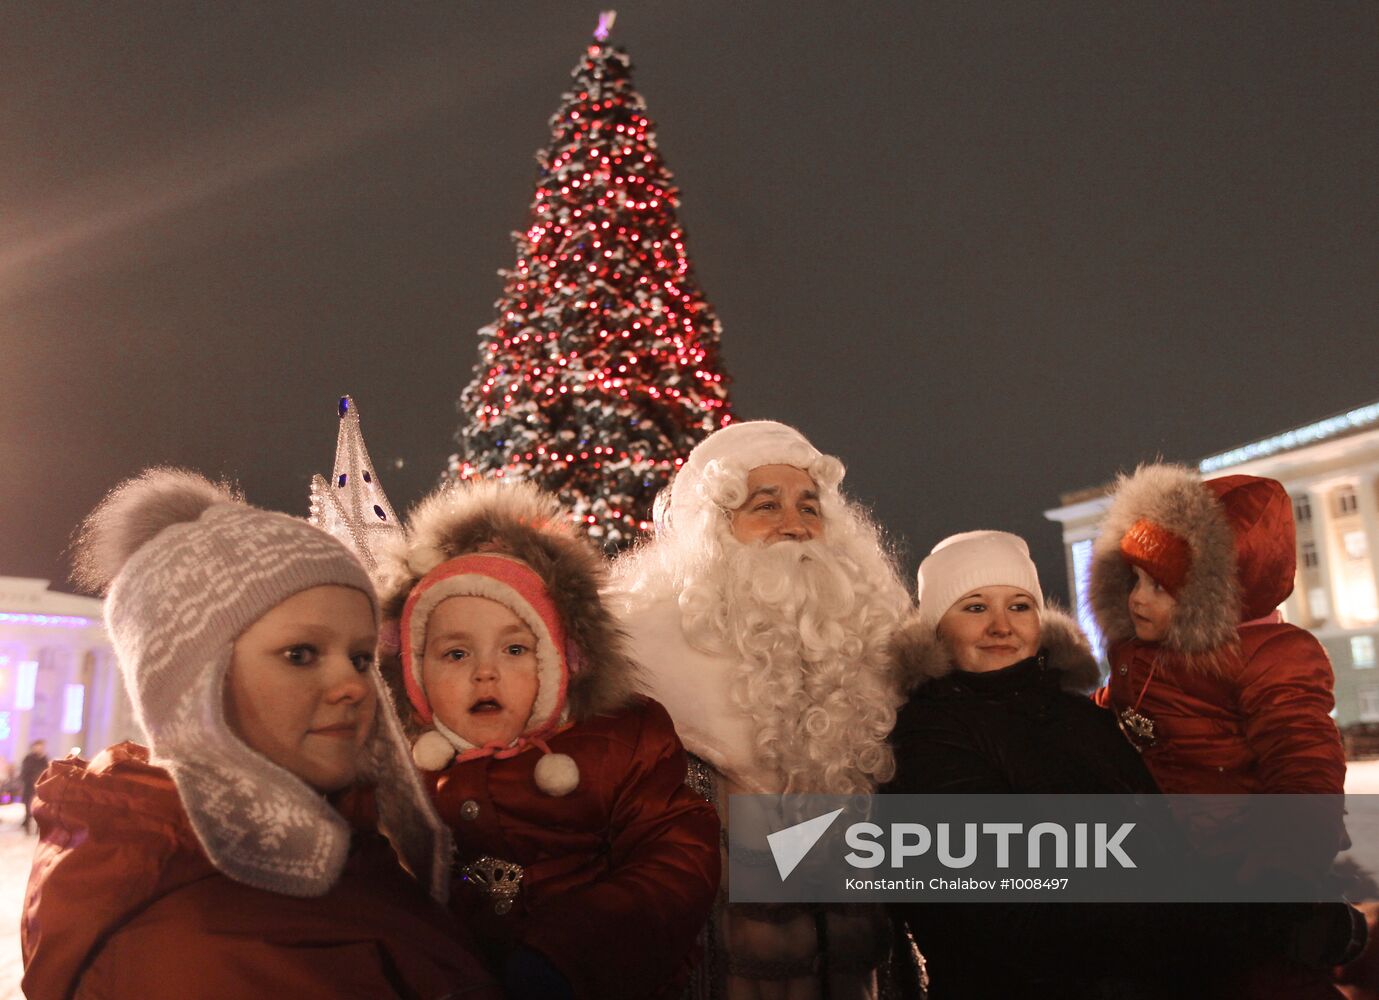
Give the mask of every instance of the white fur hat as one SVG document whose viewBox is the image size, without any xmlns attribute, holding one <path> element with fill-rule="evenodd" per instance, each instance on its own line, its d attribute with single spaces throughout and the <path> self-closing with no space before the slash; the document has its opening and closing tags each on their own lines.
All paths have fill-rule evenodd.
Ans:
<svg viewBox="0 0 1379 1000">
<path fill-rule="evenodd" d="M 1044 603 L 1036 568 L 1029 556 L 1027 543 L 1017 535 L 1001 531 L 979 530 L 952 535 L 938 543 L 920 565 L 917 578 L 918 622 L 925 627 L 936 627 L 940 618 L 966 593 L 984 586 L 1010 586 L 1029 592 L 1042 612 Z"/>
<path fill-rule="evenodd" d="M 752 470 L 765 465 L 791 465 L 808 473 L 820 490 L 835 490 L 844 475 L 844 466 L 837 458 L 822 454 L 796 429 L 774 421 L 763 420 L 734 423 L 711 434 L 693 449 L 670 487 L 669 514 L 671 526 L 683 525 L 691 518 L 706 511 L 736 508 L 746 501 L 746 477 Z"/>
</svg>

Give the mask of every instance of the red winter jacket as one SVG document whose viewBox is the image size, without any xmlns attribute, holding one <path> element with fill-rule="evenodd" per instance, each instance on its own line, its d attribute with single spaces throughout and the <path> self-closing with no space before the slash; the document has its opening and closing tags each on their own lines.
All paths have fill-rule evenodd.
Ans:
<svg viewBox="0 0 1379 1000">
<path fill-rule="evenodd" d="M 1325 651 L 1310 633 L 1279 621 L 1272 611 L 1292 592 L 1296 562 L 1291 499 L 1276 480 L 1234 475 L 1202 483 L 1193 471 L 1175 466 L 1147 466 L 1121 482 L 1095 545 L 1091 585 L 1092 604 L 1108 644 L 1111 674 L 1096 700 L 1119 715 L 1133 709 L 1154 723 L 1154 743 L 1138 740 L 1148 767 L 1164 793 L 1322 793 L 1336 798 L 1319 801 L 1310 858 L 1297 859 L 1309 867 L 1327 864 L 1346 843 L 1341 813 L 1345 773 L 1344 749 L 1332 717 L 1334 676 Z M 1168 632 L 1159 643 L 1137 640 L 1127 604 L 1133 581 L 1132 561 L 1152 572 L 1160 562 L 1169 568 L 1176 603 Z M 1207 846 L 1219 851 L 1254 853 L 1266 847 L 1222 842 Z M 1230 823 L 1220 821 L 1217 832 L 1224 835 Z"/>
<path fill-rule="evenodd" d="M 533 770 L 542 753 L 534 748 L 508 759 L 477 758 L 427 776 L 438 811 L 455 836 L 458 857 L 450 908 L 471 930 L 495 969 L 517 943 L 535 949 L 556 966 L 579 998 L 645 1000 L 666 991 L 684 968 L 714 900 L 720 875 L 719 824 L 714 808 L 684 785 L 687 761 L 668 715 L 659 704 L 646 699 L 614 715 L 595 716 L 563 730 L 547 741 L 551 752 L 570 755 L 579 766 L 579 787 L 558 798 L 537 790 Z M 521 865 L 525 872 L 514 905 L 505 913 L 496 912 L 496 899 L 459 875 L 462 867 L 485 856 Z"/>
<path fill-rule="evenodd" d="M 228 878 L 212 866 L 199 845 L 170 776 L 148 763 L 145 749 L 126 742 L 101 753 L 90 765 L 76 757 L 54 763 L 39 782 L 35 811 L 41 835 L 27 890 L 21 929 L 25 995 L 33 1000 L 140 998 L 144 1000 L 242 1000 L 247 997 L 416 998 L 499 1000 L 498 988 L 465 948 L 450 916 L 399 866 L 390 844 L 375 832 L 358 832 L 341 878 L 324 897 L 298 898 L 253 888 Z"/>
<path fill-rule="evenodd" d="M 1138 711 L 1154 722 L 1157 742 L 1142 749 L 1145 761 L 1164 793 L 1344 793 L 1345 758 L 1332 718 L 1334 679 L 1329 659 L 1315 637 L 1293 625 L 1269 622 L 1239 627 L 1239 656 L 1219 670 L 1195 669 L 1179 654 L 1156 643 L 1125 640 L 1110 650 L 1111 674 L 1107 685 L 1097 693 L 1097 703 L 1117 711 L 1139 704 Z M 1152 679 L 1148 676 L 1155 661 L 1159 662 Z"/>
</svg>

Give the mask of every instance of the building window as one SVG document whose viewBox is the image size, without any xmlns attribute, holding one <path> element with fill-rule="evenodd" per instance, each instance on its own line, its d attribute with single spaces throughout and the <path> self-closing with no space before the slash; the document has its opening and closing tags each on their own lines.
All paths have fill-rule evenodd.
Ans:
<svg viewBox="0 0 1379 1000">
<path fill-rule="evenodd" d="M 83 725 L 83 719 L 85 695 L 85 687 L 80 684 L 65 684 L 64 689 L 64 703 L 62 721 L 62 732 L 68 734 L 80 732 Z"/>
<path fill-rule="evenodd" d="M 1323 587 L 1315 587 L 1308 590 L 1308 606 L 1311 617 L 1314 622 L 1323 621 L 1330 617 L 1330 610 L 1327 592 Z"/>
<path fill-rule="evenodd" d="M 1294 504 L 1295 520 L 1297 524 L 1307 524 L 1311 522 L 1312 518 L 1312 513 L 1310 505 L 1310 498 L 1306 495 L 1294 498 Z"/>
<path fill-rule="evenodd" d="M 1318 567 L 1318 553 L 1314 542 L 1303 542 L 1301 547 L 1302 563 L 1304 569 L 1312 569 Z"/>
<path fill-rule="evenodd" d="M 1354 667 L 1359 669 L 1374 668 L 1376 664 L 1375 644 L 1373 635 L 1359 635 L 1351 637 L 1350 642 L 1352 663 Z"/>
<path fill-rule="evenodd" d="M 1357 697 L 1360 721 L 1372 722 L 1379 721 L 1379 685 L 1361 685 L 1357 691 Z"/>
<path fill-rule="evenodd" d="M 1358 509 L 1358 496 L 1353 486 L 1345 486 L 1338 489 L 1335 494 L 1335 504 L 1338 517 L 1355 513 Z"/>
<path fill-rule="evenodd" d="M 1345 532 L 1342 537 L 1343 547 L 1348 557 L 1353 560 L 1360 560 L 1365 558 L 1368 553 L 1367 539 L 1364 530 L 1355 530 Z"/>
<path fill-rule="evenodd" d="M 20 710 L 33 710 L 35 703 L 37 674 L 39 663 L 35 660 L 28 660 L 19 662 L 14 708 Z"/>
</svg>

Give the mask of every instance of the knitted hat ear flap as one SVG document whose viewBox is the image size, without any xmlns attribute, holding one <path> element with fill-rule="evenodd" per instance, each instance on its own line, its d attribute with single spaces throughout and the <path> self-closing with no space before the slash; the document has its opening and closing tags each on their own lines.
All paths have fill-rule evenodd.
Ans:
<svg viewBox="0 0 1379 1000">
<path fill-rule="evenodd" d="M 227 645 L 204 661 L 206 666 L 179 700 L 183 709 L 174 725 L 191 727 L 208 737 L 192 743 L 169 731 L 168 719 L 148 730 L 151 763 L 164 768 L 173 779 L 193 829 L 212 864 L 223 873 L 244 884 L 287 895 L 309 897 L 324 895 L 336 881 L 348 854 L 350 835 L 347 822 L 323 797 L 295 775 L 248 747 L 228 728 L 224 713 L 225 680 L 230 666 L 231 648 Z M 243 801 L 246 778 L 253 783 L 253 802 Z M 311 859 L 311 865 L 299 865 L 299 859 Z"/>
<path fill-rule="evenodd" d="M 408 758 L 406 736 L 391 702 L 386 684 L 376 668 L 369 672 L 377 697 L 375 732 L 367 745 L 368 754 L 365 777 L 374 785 L 380 828 L 420 884 L 427 887 L 432 897 L 442 904 L 448 899 L 453 842 L 450 832 L 437 815 L 415 769 Z"/>
</svg>

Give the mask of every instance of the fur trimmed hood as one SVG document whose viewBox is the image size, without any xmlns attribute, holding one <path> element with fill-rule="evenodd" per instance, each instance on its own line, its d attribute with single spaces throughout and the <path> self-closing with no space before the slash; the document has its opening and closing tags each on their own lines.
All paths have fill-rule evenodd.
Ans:
<svg viewBox="0 0 1379 1000">
<path fill-rule="evenodd" d="M 410 592 L 423 577 L 441 563 L 465 554 L 492 553 L 511 557 L 531 568 L 541 579 L 565 628 L 569 647 L 579 669 L 572 669 L 567 694 L 570 718 L 576 722 L 621 709 L 632 702 L 637 667 L 626 651 L 626 638 L 600 597 L 606 583 L 607 569 L 602 557 L 577 532 L 555 498 L 527 482 L 491 480 L 448 484 L 422 500 L 408 515 L 405 538 L 392 540 L 379 552 L 376 575 L 386 632 L 395 630 Z M 397 650 L 385 649 L 385 671 L 398 690 L 400 704 L 407 704 Z"/>
<path fill-rule="evenodd" d="M 1228 476 L 1204 482 L 1194 470 L 1179 465 L 1157 464 L 1140 466 L 1132 476 L 1121 476 L 1094 546 L 1089 593 L 1092 608 L 1109 646 L 1132 639 L 1136 632 L 1127 605 L 1135 574 L 1121 547 L 1128 532 L 1145 526 L 1183 550 L 1187 568 L 1175 595 L 1177 603 L 1163 646 L 1183 656 L 1191 665 L 1215 669 L 1239 647 L 1238 625 L 1273 612 L 1293 590 L 1296 567 L 1295 535 L 1291 498 L 1276 480 L 1250 476 Z"/>
<path fill-rule="evenodd" d="M 1077 694 L 1088 694 L 1098 686 L 1100 669 L 1087 640 L 1075 622 L 1069 615 L 1053 605 L 1046 605 L 1040 616 L 1040 648 L 1046 655 L 1046 667 L 1060 673 L 1059 681 L 1061 689 Z M 951 674 L 956 668 L 948 651 L 932 623 L 926 622 L 913 613 L 891 640 L 891 650 L 902 691 L 912 692 L 933 681 Z"/>
</svg>

